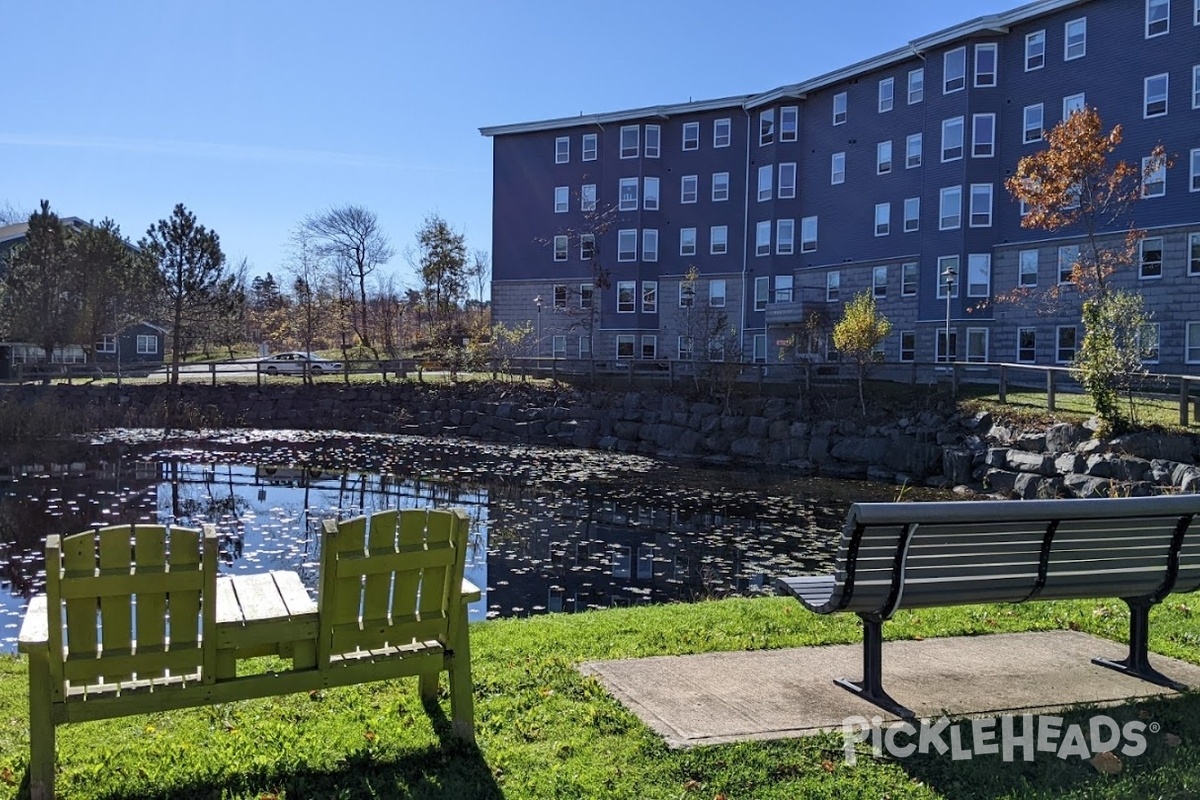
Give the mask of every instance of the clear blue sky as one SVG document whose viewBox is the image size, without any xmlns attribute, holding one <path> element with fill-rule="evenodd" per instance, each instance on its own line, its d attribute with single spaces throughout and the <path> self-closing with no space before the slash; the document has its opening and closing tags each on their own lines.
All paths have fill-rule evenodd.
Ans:
<svg viewBox="0 0 1200 800">
<path fill-rule="evenodd" d="M 410 247 L 426 214 L 436 212 L 466 234 L 469 248 L 491 250 L 491 144 L 479 127 L 752 93 L 815 77 L 949 26 L 1019 5 L 1016 0 L 837 0 L 753 0 L 746 2 L 631 0 L 463 0 L 459 2 L 289 0 L 120 0 L 110 3 L 67 0 L 54 3 L 6 3 L 0 63 L 4 89 L 0 125 L 0 204 L 31 211 L 43 197 L 63 216 L 114 219 L 134 241 L 181 201 L 218 234 L 231 263 L 247 258 L 252 274 L 281 273 L 288 235 L 307 215 L 335 205 L 358 204 L 373 210 L 399 253 Z M 391 264 L 403 285 L 414 285 L 411 270 L 401 254 Z"/>
</svg>

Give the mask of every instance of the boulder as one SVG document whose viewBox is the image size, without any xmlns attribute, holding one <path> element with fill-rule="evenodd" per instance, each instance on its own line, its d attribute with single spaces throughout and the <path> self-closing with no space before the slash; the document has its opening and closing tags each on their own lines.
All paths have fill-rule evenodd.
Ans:
<svg viewBox="0 0 1200 800">
<path fill-rule="evenodd" d="M 830 453 L 836 460 L 854 463 L 870 464 L 874 465 L 882 463 L 888 452 L 889 442 L 881 438 L 849 437 L 843 439 L 833 446 Z"/>
<path fill-rule="evenodd" d="M 943 447 L 942 454 L 943 473 L 949 482 L 954 485 L 967 483 L 971 480 L 972 460 L 972 455 L 970 451 L 962 448 L 952 447 Z"/>
<path fill-rule="evenodd" d="M 1046 429 L 1045 438 L 1045 449 L 1052 454 L 1058 454 L 1072 451 L 1078 444 L 1090 438 L 1089 432 L 1081 426 L 1068 423 L 1058 423 Z"/>
<path fill-rule="evenodd" d="M 1007 460 L 1008 468 L 1015 471 L 1033 473 L 1048 476 L 1057 474 L 1054 460 L 1050 455 L 1039 452 L 1027 452 L 1019 450 L 1009 450 Z"/>
</svg>

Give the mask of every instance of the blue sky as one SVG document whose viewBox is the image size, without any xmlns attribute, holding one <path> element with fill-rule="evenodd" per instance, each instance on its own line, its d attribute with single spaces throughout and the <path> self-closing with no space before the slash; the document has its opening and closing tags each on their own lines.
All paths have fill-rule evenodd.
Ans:
<svg viewBox="0 0 1200 800">
<path fill-rule="evenodd" d="M 491 250 L 491 144 L 479 127 L 753 93 L 818 76 L 957 23 L 1019 5 L 1006 0 L 786 0 L 666 2 L 662 0 L 533 0 L 440 2 L 353 0 L 341 4 L 308 0 L 119 0 L 113 3 L 69 0 L 55 3 L 12 3 L 5 9 L 0 68 L 6 90 L 0 120 L 0 204 L 31 211 L 43 197 L 63 216 L 114 219 L 134 241 L 181 201 L 218 235 L 231 262 L 248 259 L 252 274 L 281 273 L 289 234 L 307 215 L 338 205 L 357 204 L 373 210 L 399 253 L 390 265 L 403 285 L 416 285 L 404 255 L 427 213 L 437 213 L 466 235 L 469 248 Z"/>
</svg>

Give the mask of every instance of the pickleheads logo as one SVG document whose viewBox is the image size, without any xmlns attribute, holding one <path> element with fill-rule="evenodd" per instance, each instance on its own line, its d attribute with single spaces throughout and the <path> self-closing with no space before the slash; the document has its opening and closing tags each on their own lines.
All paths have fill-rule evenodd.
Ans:
<svg viewBox="0 0 1200 800">
<path fill-rule="evenodd" d="M 1104 753 L 1116 753 L 1128 757 L 1138 757 L 1147 750 L 1147 734 L 1159 734 L 1160 724 L 1139 719 L 1121 723 L 1106 715 L 1095 715 L 1083 723 L 1064 724 L 1064 717 L 1027 714 L 965 720 L 953 724 L 945 715 L 935 720 L 925 719 L 884 724 L 883 718 L 853 716 L 842 720 L 845 761 L 852 765 L 856 763 L 858 745 L 869 742 L 874 756 L 904 758 L 919 754 L 949 754 L 952 760 L 966 760 L 986 756 L 999 756 L 1005 763 L 1016 760 L 1033 761 L 1037 753 L 1052 753 L 1062 760 L 1076 758 L 1087 760 Z"/>
</svg>

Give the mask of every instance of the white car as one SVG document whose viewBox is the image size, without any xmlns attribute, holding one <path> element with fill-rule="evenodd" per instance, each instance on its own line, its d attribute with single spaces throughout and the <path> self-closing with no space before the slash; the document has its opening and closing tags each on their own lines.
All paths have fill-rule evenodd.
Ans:
<svg viewBox="0 0 1200 800">
<path fill-rule="evenodd" d="M 343 371 L 343 364 L 308 353 L 300 352 L 286 352 L 265 357 L 259 361 L 259 371 L 264 372 L 270 375 L 282 374 L 303 375 L 306 371 L 313 375 Z"/>
</svg>

